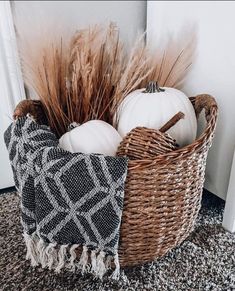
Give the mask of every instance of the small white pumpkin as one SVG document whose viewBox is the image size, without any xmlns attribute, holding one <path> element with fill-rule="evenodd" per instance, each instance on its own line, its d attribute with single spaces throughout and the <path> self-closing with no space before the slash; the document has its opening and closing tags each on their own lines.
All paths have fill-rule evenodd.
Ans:
<svg viewBox="0 0 235 291">
<path fill-rule="evenodd" d="M 122 139 L 116 129 L 109 124 L 103 121 L 99 120 L 92 120 L 77 126 L 70 131 L 66 133 L 60 138 L 59 142 L 59 146 L 65 150 L 75 153 L 79 152 L 88 154 L 95 153 L 101 154 L 109 156 L 115 156 L 118 147 Z"/>
<path fill-rule="evenodd" d="M 183 112 L 185 115 L 184 119 L 180 120 L 177 124 L 167 131 L 177 142 L 181 146 L 189 144 L 196 138 L 197 126 L 197 122 L 194 109 L 188 97 L 182 92 L 176 89 L 167 87 L 159 88 L 156 82 L 150 82 L 146 89 L 139 89 L 130 93 L 121 103 L 117 110 L 117 118 L 118 124 L 117 128 L 120 135 L 123 137 L 134 128 L 138 126 L 142 126 L 154 129 L 158 129 L 179 111 Z"/>
</svg>

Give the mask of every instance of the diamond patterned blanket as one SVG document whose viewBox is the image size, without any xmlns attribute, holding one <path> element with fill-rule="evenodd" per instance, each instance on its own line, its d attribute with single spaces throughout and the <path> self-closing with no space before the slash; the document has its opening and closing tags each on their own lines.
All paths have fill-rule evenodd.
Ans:
<svg viewBox="0 0 235 291">
<path fill-rule="evenodd" d="M 16 187 L 21 196 L 22 223 L 27 250 L 26 259 L 30 259 L 33 266 L 40 264 L 44 267 L 54 268 L 58 273 L 64 266 L 74 271 L 79 267 L 83 272 L 89 270 L 101 279 L 113 259 L 116 267 L 113 273 L 113 278 L 118 278 L 120 268 L 118 260 L 118 245 L 124 194 L 124 185 L 127 173 L 127 159 L 120 157 L 106 157 L 96 154 L 89 155 L 78 153 L 72 153 L 65 151 L 58 146 L 58 140 L 47 126 L 38 124 L 29 116 L 20 118 L 9 126 L 4 135 L 6 145 L 9 152 Z M 81 247 L 82 251 L 80 257 L 76 255 Z"/>
</svg>

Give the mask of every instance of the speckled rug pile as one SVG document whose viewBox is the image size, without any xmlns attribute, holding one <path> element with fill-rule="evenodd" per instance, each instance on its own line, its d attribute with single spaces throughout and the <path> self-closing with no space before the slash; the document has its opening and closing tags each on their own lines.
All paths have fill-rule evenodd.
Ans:
<svg viewBox="0 0 235 291">
<path fill-rule="evenodd" d="M 178 247 L 171 251 L 163 258 L 153 263 L 147 264 L 133 268 L 125 269 L 125 276 L 118 282 L 110 282 L 106 277 L 102 282 L 91 275 L 82 276 L 78 273 L 72 273 L 68 271 L 64 271 L 59 274 L 37 267 L 34 270 L 25 259 L 25 245 L 22 238 L 22 231 L 20 222 L 19 203 L 19 197 L 14 193 L 0 195 L 0 290 L 46 290 L 51 291 L 64 290 L 91 291 L 96 290 L 105 291 L 118 290 L 122 291 L 127 290 L 131 291 L 152 290 L 172 290 L 176 291 L 191 290 L 205 291 L 207 290 L 216 291 L 235 290 L 235 235 L 226 232 L 221 226 L 224 203 L 220 200 L 211 195 L 205 194 L 203 200 L 203 205 L 198 218 L 195 229 L 188 239 Z"/>
</svg>

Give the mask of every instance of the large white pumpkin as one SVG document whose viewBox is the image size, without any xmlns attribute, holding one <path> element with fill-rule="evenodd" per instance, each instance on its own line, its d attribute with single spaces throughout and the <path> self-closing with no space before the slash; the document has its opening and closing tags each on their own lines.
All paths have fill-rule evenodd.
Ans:
<svg viewBox="0 0 235 291">
<path fill-rule="evenodd" d="M 182 92 L 176 89 L 167 87 L 159 88 L 156 82 L 150 82 L 146 89 L 139 89 L 129 94 L 122 102 L 117 110 L 118 130 L 119 134 L 123 137 L 134 128 L 138 126 L 144 126 L 149 128 L 158 129 L 179 111 L 183 112 L 185 115 L 184 119 L 180 120 L 177 124 L 167 131 L 172 137 L 176 139 L 177 143 L 181 146 L 189 144 L 196 138 L 197 128 L 197 122 L 194 109 L 188 97 Z"/>
<path fill-rule="evenodd" d="M 101 154 L 109 156 L 115 156 L 118 147 L 122 139 L 116 129 L 109 124 L 103 121 L 99 120 L 92 120 L 85 123 L 74 128 L 70 131 L 66 133 L 60 138 L 59 143 L 60 147 L 64 149 L 73 153 L 78 153 L 76 152 L 84 153 L 88 154 L 95 153 Z"/>
</svg>

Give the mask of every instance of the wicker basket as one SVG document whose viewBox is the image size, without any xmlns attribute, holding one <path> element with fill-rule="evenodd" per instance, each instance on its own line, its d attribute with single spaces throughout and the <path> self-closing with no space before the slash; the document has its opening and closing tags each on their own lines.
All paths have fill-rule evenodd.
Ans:
<svg viewBox="0 0 235 291">
<path fill-rule="evenodd" d="M 151 261 L 163 255 L 168 251 L 179 244 L 188 236 L 192 229 L 199 210 L 204 180 L 207 154 L 212 141 L 216 123 L 217 115 L 217 104 L 213 97 L 205 94 L 190 98 L 195 110 L 197 117 L 204 108 L 205 110 L 207 125 L 202 135 L 190 145 L 163 155 L 159 155 L 155 159 L 135 160 L 129 160 L 128 175 L 125 188 L 125 193 L 124 208 L 122 220 L 119 252 L 120 262 L 122 266 L 129 266 Z"/>
<path fill-rule="evenodd" d="M 188 235 L 192 229 L 199 210 L 204 180 L 206 161 L 208 151 L 211 144 L 215 128 L 217 116 L 217 104 L 213 97 L 206 95 L 199 95 L 190 99 L 195 109 L 196 117 L 204 108 L 207 122 L 207 126 L 201 136 L 191 144 L 185 147 L 151 158 L 147 158 L 140 160 L 129 160 L 128 173 L 125 188 L 125 196 L 120 238 L 119 257 L 121 266 L 129 266 L 151 261 L 163 255 L 168 251 L 182 242 Z M 30 111 L 27 106 L 31 106 L 33 102 L 25 101 L 18 107 L 20 112 L 16 112 L 16 116 L 20 116 L 26 112 Z M 154 152 L 156 145 L 154 140 L 146 140 L 145 151 Z M 39 121 L 46 121 L 43 112 L 36 110 L 35 115 Z M 143 143 L 135 145 L 137 152 L 143 150 Z M 147 130 L 147 134 L 151 137 L 151 130 Z M 127 142 L 124 146 L 128 146 Z"/>
</svg>

